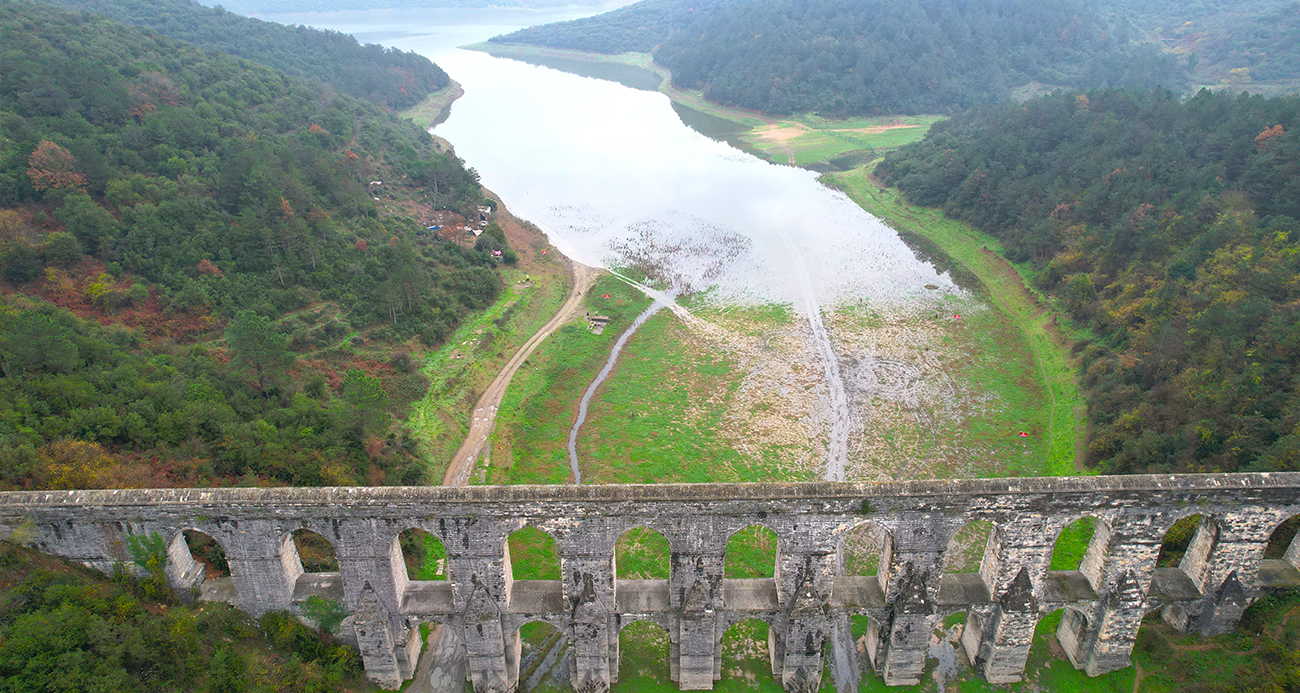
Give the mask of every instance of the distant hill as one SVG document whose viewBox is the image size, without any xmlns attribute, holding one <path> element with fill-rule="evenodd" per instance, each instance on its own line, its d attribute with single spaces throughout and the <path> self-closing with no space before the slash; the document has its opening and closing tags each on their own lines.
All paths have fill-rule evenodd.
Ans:
<svg viewBox="0 0 1300 693">
<path fill-rule="evenodd" d="M 1128 23 L 1077 2 L 1046 3 L 1030 0 L 648 0 L 592 18 L 536 27 L 497 37 L 493 41 L 605 52 L 653 51 L 655 61 L 671 69 L 676 86 L 701 89 L 710 101 L 778 114 L 814 111 L 840 116 L 898 113 L 945 113 L 1009 98 L 1014 88 L 1031 83 L 1070 87 L 1159 86 L 1180 89 L 1187 83 L 1184 64 L 1151 44 L 1139 41 Z"/>
<path fill-rule="evenodd" d="M 1203 0 L 1191 3 L 1180 0 L 1121 0 L 1105 6 L 1108 11 L 1130 18 L 1136 27 L 1190 64 L 1193 83 L 1268 94 L 1300 92 L 1300 4 L 1293 0 Z"/>
<path fill-rule="evenodd" d="M 441 150 L 421 127 L 319 83 L 91 14 L 13 0 L 0 3 L 0 455 L 0 488 L 87 488 L 248 483 L 338 485 L 422 482 L 425 465 L 402 421 L 429 384 L 409 351 L 414 343 L 439 344 L 470 314 L 493 304 L 501 288 L 496 249 L 511 257 L 496 226 L 474 241 L 436 235 L 415 219 L 456 212 L 477 217 L 484 197 L 475 172 Z"/>
<path fill-rule="evenodd" d="M 1010 259 L 1031 264 L 1034 282 L 1092 334 L 1078 345 L 1090 420 L 1086 461 L 1109 473 L 1300 471 L 1300 97 L 1263 98 L 1203 91 L 1182 103 L 1166 91 L 1124 89 L 1061 94 L 975 111 L 934 126 L 924 140 L 888 154 L 874 171 L 916 203 L 938 207 L 998 237 Z"/>
<path fill-rule="evenodd" d="M 192 44 L 261 63 L 291 75 L 318 80 L 350 96 L 368 100 L 389 110 L 401 110 L 419 103 L 431 92 L 448 86 L 451 78 L 429 59 L 415 53 L 386 48 L 375 44 L 363 45 L 347 34 L 298 26 L 292 27 L 237 15 L 220 8 L 206 7 L 190 0 L 49 0 L 51 4 L 72 10 L 93 12 L 126 24 L 145 27 Z"/>
<path fill-rule="evenodd" d="M 536 10 L 575 7 L 591 8 L 595 10 L 608 9 L 626 4 L 628 0 L 371 0 L 362 8 L 347 0 L 228 0 L 220 4 L 227 9 L 247 14 L 352 10 L 363 9 L 416 9 L 439 8 L 516 8 Z"/>
</svg>

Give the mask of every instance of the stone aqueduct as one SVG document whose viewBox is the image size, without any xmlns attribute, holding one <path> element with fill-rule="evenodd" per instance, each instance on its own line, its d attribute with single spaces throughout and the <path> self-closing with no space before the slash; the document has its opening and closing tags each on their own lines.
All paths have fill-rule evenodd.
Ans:
<svg viewBox="0 0 1300 693">
<path fill-rule="evenodd" d="M 411 676 L 421 647 L 417 624 L 439 621 L 464 639 L 472 688 L 479 693 L 515 691 L 520 678 L 520 625 L 541 619 L 569 636 L 572 685 L 579 692 L 606 691 L 619 674 L 619 629 L 636 620 L 656 621 L 670 634 L 671 677 L 684 690 L 709 690 L 721 672 L 721 635 L 731 623 L 754 616 L 768 623 L 772 671 L 789 692 L 818 691 L 827 655 L 850 681 L 869 666 L 890 685 L 915 683 L 922 674 L 932 629 L 951 614 L 967 615 L 960 644 L 970 660 L 991 683 L 1019 680 L 1041 616 L 1064 608 L 1057 635 L 1072 663 L 1092 676 L 1127 666 L 1140 621 L 1155 609 L 1177 627 L 1209 635 L 1232 629 L 1247 606 L 1269 590 L 1300 586 L 1300 540 L 1293 541 L 1282 560 L 1263 560 L 1264 548 L 1276 527 L 1300 512 L 1300 473 L 1004 479 L 869 483 L 161 490 L 0 493 L 0 536 L 104 570 L 128 559 L 127 537 L 157 533 L 170 541 L 169 575 L 179 587 L 202 580 L 181 532 L 199 530 L 221 543 L 231 568 L 234 603 L 251 614 L 294 608 L 309 593 L 341 594 L 369 677 L 390 688 Z M 647 527 L 666 536 L 672 550 L 669 580 L 619 580 L 613 559 L 615 542 L 628 528 Z M 730 535 L 750 525 L 765 525 L 780 538 L 774 579 L 726 580 L 723 554 Z M 506 536 L 531 525 L 556 539 L 563 580 L 513 581 Z M 398 537 L 407 528 L 425 529 L 445 542 L 450 578 L 439 582 L 408 581 Z M 957 529 L 977 519 L 993 524 L 978 573 L 942 573 L 943 555 Z M 845 576 L 839 553 L 844 536 L 868 522 L 885 531 L 876 576 Z M 1096 518 L 1095 531 L 1078 571 L 1049 570 L 1055 538 L 1070 522 L 1085 516 Z M 302 527 L 326 537 L 337 551 L 340 573 L 304 573 L 291 534 Z M 1157 568 L 1161 539 L 1176 521 L 1195 514 L 1203 518 L 1179 567 Z M 854 643 L 849 617 L 869 616 L 868 632 Z"/>
</svg>

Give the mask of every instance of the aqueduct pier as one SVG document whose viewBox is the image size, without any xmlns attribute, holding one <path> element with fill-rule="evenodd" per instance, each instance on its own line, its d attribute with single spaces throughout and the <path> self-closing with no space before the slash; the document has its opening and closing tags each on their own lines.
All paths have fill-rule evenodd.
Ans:
<svg viewBox="0 0 1300 693">
<path fill-rule="evenodd" d="M 827 655 L 851 682 L 868 666 L 891 685 L 916 683 L 922 674 L 931 632 L 948 615 L 966 614 L 961 649 L 990 682 L 1013 682 L 1022 676 L 1035 627 L 1043 615 L 1064 609 L 1057 635 L 1072 663 L 1092 676 L 1127 666 L 1141 619 L 1156 609 L 1175 627 L 1208 635 L 1232 630 L 1247 605 L 1271 590 L 1300 587 L 1300 539 L 1291 542 L 1283 558 L 1266 560 L 1263 553 L 1276 527 L 1300 513 L 1300 473 L 996 479 L 865 483 L 119 490 L 0 493 L 0 536 L 104 570 L 129 560 L 128 537 L 159 535 L 169 543 L 168 573 L 175 586 L 190 587 L 203 578 L 186 545 L 183 531 L 201 531 L 221 544 L 230 565 L 232 601 L 250 614 L 297 607 L 308 594 L 336 595 L 343 602 L 369 677 L 392 688 L 411 676 L 421 645 L 417 625 L 435 621 L 453 629 L 464 641 L 472 687 L 479 693 L 514 691 L 520 679 L 520 626 L 532 621 L 549 622 L 569 637 L 571 681 L 578 692 L 605 692 L 618 677 L 620 628 L 634 621 L 653 621 L 669 632 L 671 678 L 684 690 L 709 690 L 721 673 L 721 636 L 730 624 L 749 617 L 768 622 L 771 669 L 789 692 L 818 691 Z M 668 580 L 625 580 L 615 574 L 615 543 L 625 531 L 640 526 L 663 534 L 672 550 Z M 779 539 L 774 579 L 725 579 L 723 560 L 729 536 L 755 524 L 771 529 Z M 513 581 L 507 536 L 529 525 L 555 538 L 562 577 L 560 581 Z M 411 527 L 426 530 L 444 542 L 449 576 L 445 581 L 409 581 L 397 536 Z M 979 572 L 944 573 L 944 555 L 958 530 L 975 520 L 992 524 Z M 1064 527 L 1081 517 L 1095 518 L 1091 541 L 1077 570 L 1051 571 L 1053 544 Z M 339 573 L 305 573 L 291 534 L 305 528 L 326 537 L 337 553 Z M 841 549 L 846 536 L 866 528 L 880 536 L 876 575 L 846 575 Z M 1178 567 L 1156 567 L 1163 536 L 1179 519 L 1199 515 L 1199 525 Z M 867 616 L 867 632 L 855 641 L 849 631 L 851 616 Z"/>
</svg>

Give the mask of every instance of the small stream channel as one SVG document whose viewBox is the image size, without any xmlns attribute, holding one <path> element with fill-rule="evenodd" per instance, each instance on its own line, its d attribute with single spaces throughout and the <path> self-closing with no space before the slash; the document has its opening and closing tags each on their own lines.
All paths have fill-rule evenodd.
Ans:
<svg viewBox="0 0 1300 693">
<path fill-rule="evenodd" d="M 580 401 L 578 415 L 569 435 L 568 442 L 569 457 L 575 485 L 582 483 L 576 446 L 579 432 L 587 417 L 590 402 L 597 389 L 611 373 L 624 346 L 637 329 L 658 311 L 666 307 L 673 301 L 673 296 L 658 297 L 646 310 L 637 317 L 623 334 L 616 341 L 603 367 L 584 393 Z"/>
</svg>

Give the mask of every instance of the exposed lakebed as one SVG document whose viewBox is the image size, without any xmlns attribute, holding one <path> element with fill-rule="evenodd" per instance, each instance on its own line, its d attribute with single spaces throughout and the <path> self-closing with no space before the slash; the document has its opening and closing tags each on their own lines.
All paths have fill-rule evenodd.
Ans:
<svg viewBox="0 0 1300 693">
<path fill-rule="evenodd" d="M 433 132 L 446 139 L 518 216 L 538 224 L 563 252 L 586 264 L 618 268 L 635 279 L 681 295 L 697 294 L 690 304 L 705 320 L 692 322 L 690 332 L 706 352 L 731 355 L 737 380 L 745 383 L 729 406 L 754 425 L 724 427 L 746 433 L 729 443 L 763 447 L 772 428 L 758 423 L 775 417 L 787 423 L 780 438 L 788 442 L 790 426 L 805 428 L 802 443 L 790 443 L 790 471 L 807 472 L 807 454 L 822 460 L 820 476 L 833 479 L 989 473 L 973 462 L 1012 451 L 967 445 L 966 438 L 994 419 L 1002 398 L 963 378 L 965 365 L 999 356 L 972 352 L 977 342 L 960 335 L 970 329 L 951 316 L 987 313 L 979 299 L 960 288 L 949 274 L 909 248 L 898 234 L 843 195 L 820 184 L 814 171 L 769 163 L 692 129 L 665 94 L 458 48 L 516 28 L 578 16 L 574 13 L 446 9 L 266 16 L 275 21 L 307 24 L 353 33 L 360 39 L 427 54 L 464 86 L 465 94 Z M 733 306 L 788 306 L 790 324 L 745 326 L 756 334 L 745 334 L 726 318 Z M 766 347 L 772 329 L 783 330 L 783 354 Z M 633 338 L 624 357 L 635 357 L 638 347 Z M 598 392 L 592 409 L 599 414 L 602 399 Z"/>
</svg>

